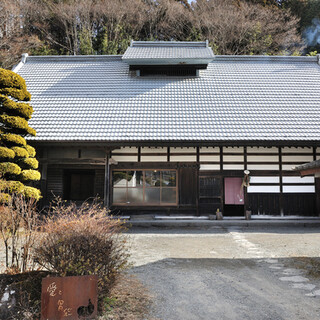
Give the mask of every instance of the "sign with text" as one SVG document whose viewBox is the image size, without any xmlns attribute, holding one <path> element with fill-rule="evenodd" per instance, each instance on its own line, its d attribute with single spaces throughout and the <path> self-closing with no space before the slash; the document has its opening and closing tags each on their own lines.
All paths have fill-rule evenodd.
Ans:
<svg viewBox="0 0 320 320">
<path fill-rule="evenodd" d="M 97 315 L 97 302 L 98 276 L 71 276 L 69 277 L 51 277 L 43 278 L 42 282 L 41 305 L 41 320 L 57 320 L 94 319 Z"/>
</svg>

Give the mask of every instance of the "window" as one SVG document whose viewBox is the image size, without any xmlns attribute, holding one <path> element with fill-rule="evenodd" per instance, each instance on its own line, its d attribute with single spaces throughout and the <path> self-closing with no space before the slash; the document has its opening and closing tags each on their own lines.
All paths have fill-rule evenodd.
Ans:
<svg viewBox="0 0 320 320">
<path fill-rule="evenodd" d="M 64 199 L 67 200 L 82 201 L 86 200 L 91 197 L 94 197 L 94 186 L 95 174 L 94 170 L 83 170 L 76 171 L 72 170 L 65 171 L 64 178 Z"/>
<path fill-rule="evenodd" d="M 130 171 L 124 170 L 126 171 L 112 171 L 113 193 L 113 204 L 120 204 L 133 205 L 137 204 L 150 205 L 177 205 L 177 175 L 176 170 L 137 170 Z"/>
</svg>

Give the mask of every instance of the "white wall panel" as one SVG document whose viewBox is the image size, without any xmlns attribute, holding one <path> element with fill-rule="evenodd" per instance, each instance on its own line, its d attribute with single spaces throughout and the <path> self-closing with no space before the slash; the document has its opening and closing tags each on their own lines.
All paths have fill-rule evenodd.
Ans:
<svg viewBox="0 0 320 320">
<path fill-rule="evenodd" d="M 284 176 L 283 179 L 283 183 L 298 183 L 296 184 L 303 183 L 314 183 L 314 178 L 313 176 L 307 177 L 292 176 L 288 177 Z"/>
<path fill-rule="evenodd" d="M 138 153 L 138 148 L 134 147 L 122 147 L 121 149 L 117 149 L 112 151 L 114 153 Z"/>
<path fill-rule="evenodd" d="M 242 164 L 223 164 L 223 169 L 226 170 L 244 170 L 244 165 Z"/>
<path fill-rule="evenodd" d="M 270 148 L 262 147 L 247 147 L 247 151 L 248 155 L 250 153 L 278 153 L 278 148 L 274 147 Z"/>
<path fill-rule="evenodd" d="M 179 147 L 175 148 L 174 147 L 170 148 L 170 154 L 175 153 L 192 153 L 196 154 L 196 148 L 189 148 Z"/>
<path fill-rule="evenodd" d="M 262 165 L 258 164 L 248 164 L 247 166 L 248 170 L 279 170 L 279 165 L 267 164 L 269 165 L 260 164 Z"/>
<path fill-rule="evenodd" d="M 278 183 L 280 182 L 280 178 L 277 176 L 251 176 L 250 179 L 250 183 Z"/>
<path fill-rule="evenodd" d="M 289 164 L 287 165 L 282 165 L 282 170 L 288 171 L 292 171 L 292 168 L 296 166 L 293 164 Z"/>
<path fill-rule="evenodd" d="M 223 155 L 223 162 L 244 162 L 244 156 L 242 155 Z"/>
<path fill-rule="evenodd" d="M 250 162 L 277 162 L 279 161 L 279 157 L 277 155 L 271 156 L 273 155 L 267 156 L 256 156 L 248 155 L 247 157 L 247 161 Z"/>
<path fill-rule="evenodd" d="M 308 162 L 313 161 L 313 156 L 311 155 L 300 156 L 296 156 L 294 155 L 290 156 L 286 155 L 288 156 L 282 156 L 282 161 L 285 162 L 296 162 L 294 161 L 301 162 Z"/>
<path fill-rule="evenodd" d="M 211 152 L 214 153 L 218 153 L 220 152 L 220 148 L 218 147 L 200 147 L 200 153 L 207 153 Z"/>
<path fill-rule="evenodd" d="M 118 162 L 137 162 L 138 160 L 138 156 L 136 155 L 131 156 L 119 155 L 112 155 L 112 159 L 113 159 Z"/>
<path fill-rule="evenodd" d="M 219 163 L 220 159 L 219 155 L 201 155 L 200 153 L 200 159 L 201 163 L 203 161 L 209 161 L 207 162 L 214 161 L 218 161 Z"/>
<path fill-rule="evenodd" d="M 141 150 L 141 154 L 146 153 L 165 153 L 166 155 L 167 151 L 167 148 L 163 147 L 156 148 L 146 147 L 142 147 Z"/>
<path fill-rule="evenodd" d="M 195 162 L 196 160 L 196 155 L 174 155 L 170 154 L 170 162 Z"/>
<path fill-rule="evenodd" d="M 242 153 L 244 152 L 244 148 L 242 147 L 237 148 L 233 147 L 223 147 L 223 153 Z"/>
<path fill-rule="evenodd" d="M 166 154 L 165 156 L 160 155 L 162 156 L 156 155 L 158 156 L 151 156 L 141 155 L 141 162 L 167 162 L 167 158 Z"/>
<path fill-rule="evenodd" d="M 283 188 L 283 192 L 286 193 L 314 193 L 315 191 L 315 187 L 313 186 L 306 186 L 302 185 L 294 186 L 285 186 L 284 184 Z"/>
<path fill-rule="evenodd" d="M 271 186 L 265 185 L 267 186 L 249 186 L 247 191 L 249 192 L 247 193 L 280 193 L 280 186 Z"/>
<path fill-rule="evenodd" d="M 283 147 L 282 149 L 282 153 L 307 153 L 311 154 L 313 153 L 313 149 L 311 148 L 293 147 L 289 148 L 291 147 Z"/>
<path fill-rule="evenodd" d="M 218 164 L 201 164 L 200 166 L 200 170 L 220 170 L 220 165 Z"/>
</svg>

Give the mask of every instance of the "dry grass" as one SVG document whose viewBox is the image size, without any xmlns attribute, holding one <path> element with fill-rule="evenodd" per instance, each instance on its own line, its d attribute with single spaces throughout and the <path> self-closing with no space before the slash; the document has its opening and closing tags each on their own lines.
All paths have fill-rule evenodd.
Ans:
<svg viewBox="0 0 320 320">
<path fill-rule="evenodd" d="M 148 291 L 142 284 L 139 280 L 134 277 L 135 276 L 125 274 L 121 276 L 119 280 L 115 286 L 111 291 L 108 298 L 105 299 L 105 305 L 106 311 L 104 315 L 99 318 L 99 320 L 158 320 L 151 317 L 149 313 L 150 313 L 150 308 L 152 304 L 153 298 Z"/>
<path fill-rule="evenodd" d="M 320 279 L 320 258 L 318 257 L 294 257 L 288 266 L 303 270 L 306 272 L 306 275 L 315 279 Z"/>
</svg>

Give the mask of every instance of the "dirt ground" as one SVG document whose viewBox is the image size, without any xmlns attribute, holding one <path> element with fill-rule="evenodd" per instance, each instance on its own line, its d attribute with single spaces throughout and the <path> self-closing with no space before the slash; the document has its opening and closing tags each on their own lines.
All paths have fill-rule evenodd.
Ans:
<svg viewBox="0 0 320 320">
<path fill-rule="evenodd" d="M 320 319 L 320 230 L 313 228 L 269 228 L 261 229 L 212 227 L 207 229 L 132 229 L 129 234 L 132 254 L 131 262 L 133 266 L 130 272 L 136 275 L 155 297 L 151 316 L 162 320 L 225 319 L 258 319 L 309 320 Z"/>
</svg>

